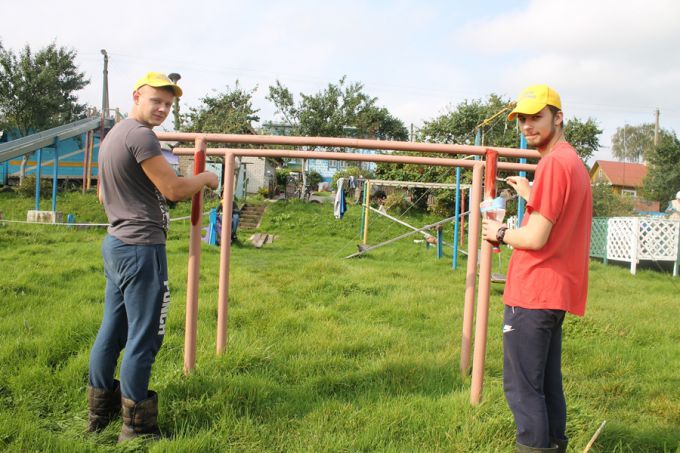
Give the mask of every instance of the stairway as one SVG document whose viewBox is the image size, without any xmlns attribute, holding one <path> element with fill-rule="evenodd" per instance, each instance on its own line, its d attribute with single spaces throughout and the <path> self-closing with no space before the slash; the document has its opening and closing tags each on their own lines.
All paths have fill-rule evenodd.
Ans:
<svg viewBox="0 0 680 453">
<path fill-rule="evenodd" d="M 261 219 L 266 207 L 263 205 L 257 205 L 245 204 L 241 209 L 240 214 L 239 229 L 248 230 L 256 229 L 259 226 Z"/>
</svg>

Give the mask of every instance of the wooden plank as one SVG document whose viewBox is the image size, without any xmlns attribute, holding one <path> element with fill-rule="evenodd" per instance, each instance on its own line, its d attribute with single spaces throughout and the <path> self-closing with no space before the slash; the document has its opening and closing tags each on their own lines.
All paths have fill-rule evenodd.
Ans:
<svg viewBox="0 0 680 453">
<path fill-rule="evenodd" d="M 265 241 L 267 240 L 268 234 L 264 233 L 256 233 L 253 238 L 252 241 L 253 245 L 257 248 L 261 248 Z"/>
</svg>

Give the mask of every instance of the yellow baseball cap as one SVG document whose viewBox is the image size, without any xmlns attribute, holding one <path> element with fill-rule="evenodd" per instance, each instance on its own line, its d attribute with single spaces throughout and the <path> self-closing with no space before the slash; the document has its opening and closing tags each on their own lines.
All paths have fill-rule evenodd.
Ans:
<svg viewBox="0 0 680 453">
<path fill-rule="evenodd" d="M 170 79 L 165 74 L 156 72 L 148 72 L 145 76 L 141 78 L 135 83 L 134 90 L 138 90 L 141 86 L 148 85 L 154 87 L 171 87 L 176 97 L 181 97 L 183 93 L 181 88 Z"/>
<path fill-rule="evenodd" d="M 516 106 L 507 118 L 510 121 L 514 120 L 517 114 L 523 114 L 532 115 L 537 113 L 549 104 L 561 110 L 561 102 L 559 94 L 553 89 L 546 85 L 534 85 L 525 89 L 519 94 Z"/>
</svg>

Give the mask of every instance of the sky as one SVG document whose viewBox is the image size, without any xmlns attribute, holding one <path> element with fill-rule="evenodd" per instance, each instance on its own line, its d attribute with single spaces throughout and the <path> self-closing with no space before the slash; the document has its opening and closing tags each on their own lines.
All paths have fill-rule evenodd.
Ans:
<svg viewBox="0 0 680 453">
<path fill-rule="evenodd" d="M 238 85 L 255 93 L 252 101 L 263 121 L 276 120 L 274 107 L 265 98 L 269 87 L 278 80 L 296 95 L 317 93 L 346 75 L 348 81 L 363 83 L 365 92 L 374 97 L 395 116 L 416 128 L 466 100 L 484 99 L 492 93 L 513 99 L 527 85 L 546 83 L 560 92 L 565 118 L 594 119 L 603 130 L 595 159 L 610 159 L 611 137 L 618 127 L 654 122 L 656 109 L 660 111 L 660 127 L 680 133 L 680 3 L 676 0 L 517 0 L 477 1 L 439 0 L 364 1 L 350 0 L 223 1 L 209 0 L 146 2 L 119 0 L 115 2 L 22 0 L 3 3 L 0 41 L 4 47 L 18 53 L 25 44 L 36 50 L 52 43 L 77 51 L 76 65 L 90 78 L 90 85 L 78 93 L 79 101 L 102 106 L 103 56 L 99 50 L 107 49 L 110 105 L 128 113 L 133 83 L 147 71 L 179 72 L 184 93 L 180 103 L 181 111 L 200 105 L 200 99 Z M 172 130 L 170 118 L 162 127 Z"/>
</svg>

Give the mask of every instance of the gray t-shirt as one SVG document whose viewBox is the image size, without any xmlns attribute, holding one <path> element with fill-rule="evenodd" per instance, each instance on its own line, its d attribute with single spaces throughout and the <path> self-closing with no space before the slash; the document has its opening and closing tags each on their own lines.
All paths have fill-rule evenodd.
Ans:
<svg viewBox="0 0 680 453">
<path fill-rule="evenodd" d="M 99 164 L 99 175 L 105 210 L 109 221 L 108 233 L 122 241 L 129 244 L 165 244 L 169 221 L 169 215 L 165 199 L 144 172 L 140 164 L 145 160 L 162 154 L 159 141 L 151 129 L 134 119 L 125 119 L 114 126 L 106 136 L 101 146 L 98 160 Z"/>
</svg>

